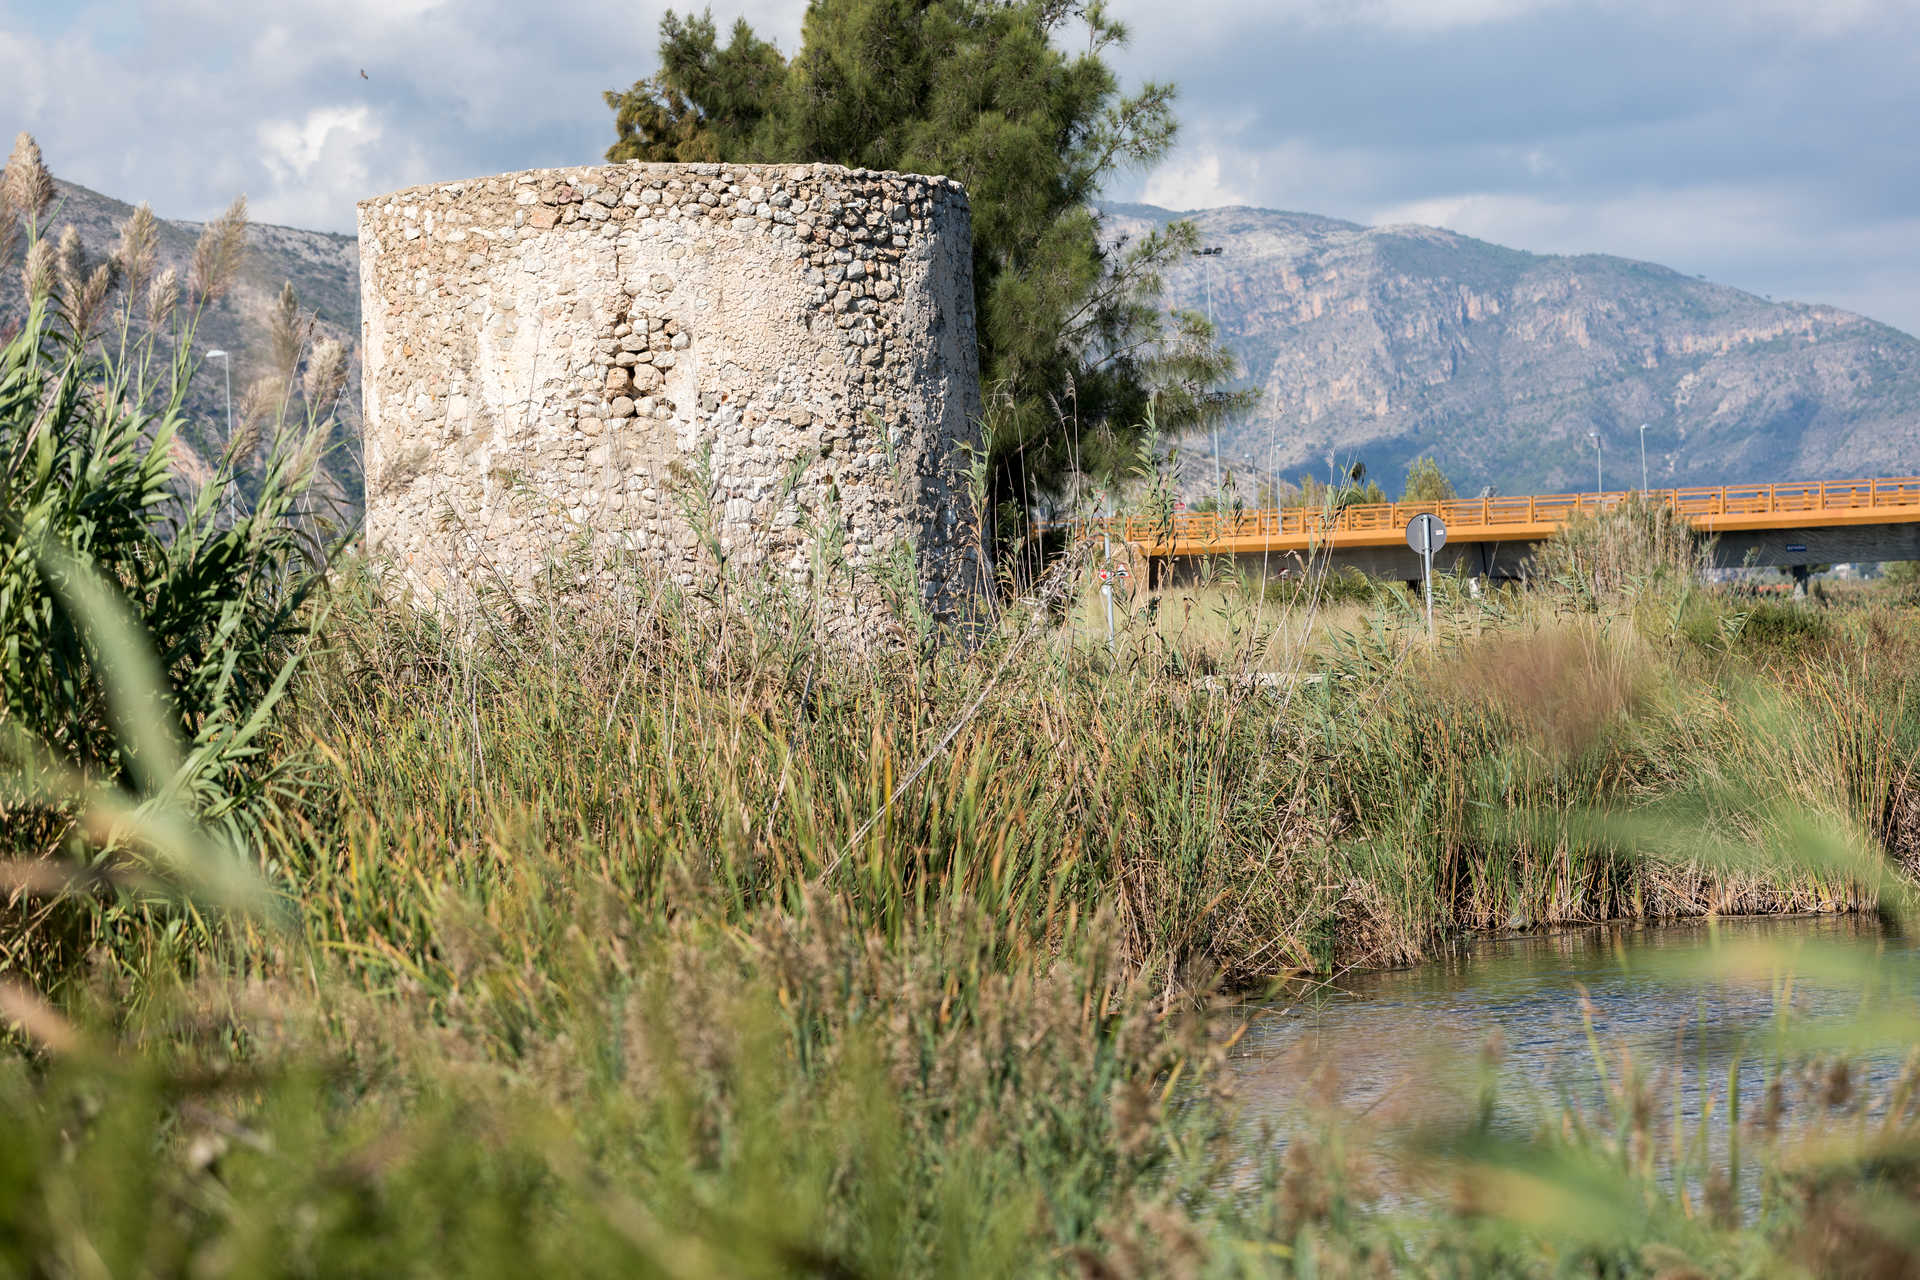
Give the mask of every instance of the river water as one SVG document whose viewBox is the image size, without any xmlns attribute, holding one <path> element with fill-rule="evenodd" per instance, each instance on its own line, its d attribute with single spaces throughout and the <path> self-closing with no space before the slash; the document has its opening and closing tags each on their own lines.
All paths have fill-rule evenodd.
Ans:
<svg viewBox="0 0 1920 1280">
<path fill-rule="evenodd" d="M 1405 1120 L 1430 1116 L 1434 1105 L 1457 1094 L 1463 1076 L 1484 1069 L 1498 1083 L 1499 1115 L 1521 1125 L 1551 1109 L 1598 1104 L 1602 1070 L 1616 1081 L 1627 1063 L 1653 1083 L 1663 1102 L 1690 1123 L 1705 1105 L 1723 1116 L 1730 1064 L 1738 1057 L 1743 1113 L 1752 1116 L 1776 1057 L 1772 1037 L 1785 1029 L 1806 1037 L 1852 1023 L 1862 1011 L 1912 1010 L 1920 990 L 1920 951 L 1909 941 L 1889 937 L 1871 916 L 1757 918 L 1579 929 L 1478 941 L 1445 958 L 1405 970 L 1362 974 L 1303 988 L 1272 1004 L 1249 1007 L 1234 1058 L 1235 1091 L 1249 1121 L 1285 1123 L 1309 1098 L 1382 1122 L 1388 1130 Z M 1855 1083 L 1868 1089 L 1893 1077 L 1904 1055 L 1895 1047 L 1869 1053 Z"/>
</svg>

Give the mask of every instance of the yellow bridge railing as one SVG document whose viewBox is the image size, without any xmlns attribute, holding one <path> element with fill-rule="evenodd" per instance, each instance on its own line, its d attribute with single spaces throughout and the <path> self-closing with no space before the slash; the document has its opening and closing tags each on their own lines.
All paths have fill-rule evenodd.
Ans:
<svg viewBox="0 0 1920 1280">
<path fill-rule="evenodd" d="M 1149 556 L 1188 556 L 1248 552 L 1391 546 L 1401 543 L 1406 525 L 1416 514 L 1434 513 L 1446 524 L 1449 543 L 1539 540 L 1550 536 L 1575 515 L 1609 510 L 1634 499 L 1670 507 L 1703 533 L 1920 522 L 1920 477 L 1679 488 L 1662 490 L 1456 499 L 1435 503 L 1354 504 L 1334 510 L 1304 507 L 1068 520 L 1045 526 L 1077 538 L 1109 537 L 1139 546 Z"/>
</svg>

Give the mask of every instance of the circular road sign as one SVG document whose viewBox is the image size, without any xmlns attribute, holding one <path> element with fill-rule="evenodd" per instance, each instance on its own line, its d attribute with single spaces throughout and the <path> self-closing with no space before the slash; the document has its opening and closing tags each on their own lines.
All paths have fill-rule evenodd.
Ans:
<svg viewBox="0 0 1920 1280">
<path fill-rule="evenodd" d="M 1430 513 L 1423 513 L 1413 517 L 1406 526 L 1406 542 L 1415 553 L 1429 553 L 1437 551 L 1446 544 L 1446 527 L 1439 517 Z"/>
</svg>

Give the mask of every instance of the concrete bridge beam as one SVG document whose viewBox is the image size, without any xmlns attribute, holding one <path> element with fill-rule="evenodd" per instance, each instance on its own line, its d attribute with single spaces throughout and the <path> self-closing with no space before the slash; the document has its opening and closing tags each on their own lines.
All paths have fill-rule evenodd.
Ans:
<svg viewBox="0 0 1920 1280">
<path fill-rule="evenodd" d="M 1715 539 L 1711 553 L 1712 564 L 1720 568 L 1760 567 L 1790 568 L 1813 564 L 1920 560 L 1920 523 L 1899 523 L 1720 533 Z"/>
</svg>

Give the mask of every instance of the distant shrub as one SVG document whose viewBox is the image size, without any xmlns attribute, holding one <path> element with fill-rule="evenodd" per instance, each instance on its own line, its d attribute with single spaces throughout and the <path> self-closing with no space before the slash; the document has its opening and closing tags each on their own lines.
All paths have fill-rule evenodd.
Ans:
<svg viewBox="0 0 1920 1280">
<path fill-rule="evenodd" d="M 1887 564 L 1883 570 L 1882 579 L 1888 590 L 1905 603 L 1920 604 L 1920 561 L 1895 561 Z"/>
<path fill-rule="evenodd" d="M 1677 629 L 1682 638 L 1700 649 L 1722 652 L 1742 652 L 1758 658 L 1800 658 L 1832 639 L 1836 630 L 1828 612 L 1816 603 L 1769 599 L 1737 600 L 1703 594 L 1695 599 L 1685 613 Z"/>
<path fill-rule="evenodd" d="M 1413 460 L 1408 469 L 1406 486 L 1401 501 L 1408 503 L 1436 503 L 1455 499 L 1457 495 L 1454 486 L 1431 456 L 1424 455 Z"/>
<path fill-rule="evenodd" d="M 1337 603 L 1369 603 L 1375 600 L 1386 587 L 1351 565 L 1329 570 L 1325 575 L 1292 573 L 1269 578 L 1265 588 L 1265 598 L 1269 603 L 1292 604 L 1314 601 L 1324 604 Z"/>
<path fill-rule="evenodd" d="M 1747 609 L 1734 637 L 1742 648 L 1798 655 L 1831 638 L 1833 626 L 1826 612 L 1816 606 L 1801 602 L 1773 600 L 1760 600 Z"/>
<path fill-rule="evenodd" d="M 1317 509 L 1338 511 L 1349 506 L 1385 504 L 1390 500 L 1377 481 L 1366 478 L 1364 468 L 1356 466 L 1350 475 L 1331 485 L 1310 476 L 1303 476 L 1299 486 L 1299 505 Z"/>
</svg>

